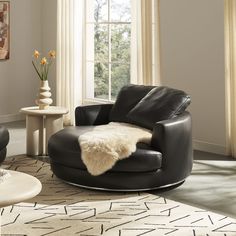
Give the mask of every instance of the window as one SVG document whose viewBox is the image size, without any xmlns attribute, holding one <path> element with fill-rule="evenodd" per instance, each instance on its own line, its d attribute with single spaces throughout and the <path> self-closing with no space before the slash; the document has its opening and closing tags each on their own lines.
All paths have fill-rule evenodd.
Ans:
<svg viewBox="0 0 236 236">
<path fill-rule="evenodd" d="M 130 83 L 130 50 L 131 28 L 131 0 L 85 0 L 86 6 L 86 18 L 85 27 L 86 33 L 85 44 L 85 49 L 86 85 L 85 99 L 102 99 L 111 101 L 115 99 L 119 91 L 122 86 Z"/>
</svg>

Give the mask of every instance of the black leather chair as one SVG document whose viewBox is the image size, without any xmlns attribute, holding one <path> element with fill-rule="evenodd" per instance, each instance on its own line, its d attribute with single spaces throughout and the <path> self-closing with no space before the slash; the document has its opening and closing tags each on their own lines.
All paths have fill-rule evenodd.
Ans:
<svg viewBox="0 0 236 236">
<path fill-rule="evenodd" d="M 0 127 L 0 165 L 3 162 L 6 156 L 7 149 L 6 148 L 7 145 L 9 141 L 9 133 L 7 129 L 5 127 L 1 126 Z"/>
<path fill-rule="evenodd" d="M 156 88 L 149 86 L 142 86 L 130 85 L 123 88 L 119 94 L 115 104 L 108 104 L 85 106 L 77 107 L 75 113 L 76 123 L 76 127 L 68 127 L 60 131 L 52 136 L 49 141 L 48 148 L 52 170 L 55 175 L 66 182 L 88 188 L 122 191 L 123 190 L 127 191 L 146 190 L 161 188 L 181 184 L 190 173 L 192 168 L 192 149 L 191 116 L 185 109 L 190 102 L 190 97 L 182 91 L 176 90 L 164 87 L 158 87 L 156 97 L 148 96 Z M 137 149 L 130 158 L 118 161 L 112 169 L 101 175 L 97 176 L 93 176 L 88 173 L 81 159 L 81 152 L 78 140 L 79 135 L 90 130 L 95 125 L 99 125 L 106 124 L 111 121 L 128 122 L 153 130 L 151 144 L 137 143 Z M 139 112 L 145 109 L 145 114 L 140 114 L 141 120 L 136 117 Z M 158 120 L 164 117 L 167 113 L 171 113 L 168 119 Z M 154 112 L 156 108 L 160 111 L 159 115 Z M 155 104 L 159 101 L 159 105 Z"/>
</svg>

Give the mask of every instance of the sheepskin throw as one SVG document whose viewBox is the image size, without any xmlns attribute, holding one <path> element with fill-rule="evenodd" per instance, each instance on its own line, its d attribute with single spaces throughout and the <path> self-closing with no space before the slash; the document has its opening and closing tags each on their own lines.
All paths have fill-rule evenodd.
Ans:
<svg viewBox="0 0 236 236">
<path fill-rule="evenodd" d="M 125 123 L 112 122 L 106 125 L 95 126 L 93 130 L 83 134 L 78 138 L 81 149 L 81 154 L 82 160 L 86 166 L 89 173 L 92 175 L 96 176 L 101 174 L 112 168 L 117 161 L 129 157 L 136 150 L 136 146 L 137 142 L 141 142 L 149 144 L 151 140 L 151 131 L 140 127 Z"/>
</svg>

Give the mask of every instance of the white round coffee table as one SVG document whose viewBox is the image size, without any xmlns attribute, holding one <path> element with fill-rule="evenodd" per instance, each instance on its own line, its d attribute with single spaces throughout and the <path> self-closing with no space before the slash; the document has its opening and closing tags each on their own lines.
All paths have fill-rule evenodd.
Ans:
<svg viewBox="0 0 236 236">
<path fill-rule="evenodd" d="M 53 134 L 63 128 L 63 115 L 68 113 L 68 110 L 66 108 L 55 106 L 51 106 L 45 110 L 39 110 L 39 107 L 27 107 L 20 110 L 21 113 L 26 114 L 26 133 L 27 131 L 26 140 L 26 152 L 28 156 L 47 156 L 47 146 L 48 140 L 51 136 Z"/>
<path fill-rule="evenodd" d="M 11 176 L 6 179 L 1 183 L 0 184 L 0 208 L 18 203 L 34 197 L 38 194 L 39 194 L 42 188 L 41 182 L 36 178 L 30 175 L 20 172 L 9 170 L 6 171 L 9 172 Z"/>
</svg>

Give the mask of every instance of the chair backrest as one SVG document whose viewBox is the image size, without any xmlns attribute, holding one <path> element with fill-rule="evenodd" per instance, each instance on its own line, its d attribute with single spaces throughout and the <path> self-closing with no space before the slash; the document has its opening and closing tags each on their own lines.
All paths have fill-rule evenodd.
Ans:
<svg viewBox="0 0 236 236">
<path fill-rule="evenodd" d="M 127 116 L 128 113 L 137 105 L 139 101 L 149 93 L 155 87 L 153 86 L 135 85 L 131 84 L 126 86 L 122 87 L 118 94 L 115 104 L 114 104 L 109 117 L 110 121 L 117 122 L 124 122 L 128 123 L 133 122 Z"/>
<path fill-rule="evenodd" d="M 154 86 L 133 85 L 129 85 L 122 88 L 112 109 L 110 115 L 110 121 L 125 122 L 135 124 L 151 130 L 156 122 L 163 120 L 170 119 L 184 112 L 186 108 L 187 108 L 191 101 L 190 96 L 186 93 L 184 91 L 163 86 L 154 87 Z"/>
</svg>

